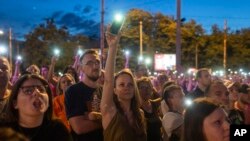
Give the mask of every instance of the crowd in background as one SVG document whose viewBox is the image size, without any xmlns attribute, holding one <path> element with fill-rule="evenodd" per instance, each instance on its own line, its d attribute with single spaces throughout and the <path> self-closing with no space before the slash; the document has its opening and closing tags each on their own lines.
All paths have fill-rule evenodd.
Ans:
<svg viewBox="0 0 250 141">
<path fill-rule="evenodd" d="M 229 140 L 229 130 L 230 124 L 250 124 L 250 93 L 249 78 L 240 75 L 232 74 L 222 77 L 213 76 L 210 69 L 204 68 L 196 70 L 194 75 L 178 75 L 169 71 L 163 71 L 155 76 L 149 76 L 147 67 L 143 64 L 139 64 L 134 68 L 128 68 L 115 72 L 116 58 L 120 35 L 113 35 L 107 32 L 106 39 L 109 46 L 109 50 L 106 65 L 104 70 L 101 69 L 101 64 L 98 52 L 94 50 L 87 50 L 82 56 L 76 57 L 76 60 L 72 66 L 66 65 L 62 75 L 58 77 L 54 75 L 54 68 L 57 61 L 61 61 L 56 56 L 52 57 L 50 66 L 40 68 L 34 64 L 29 65 L 25 72 L 20 72 L 20 62 L 16 62 L 16 67 L 13 74 L 7 58 L 0 56 L 0 140 L 13 139 L 37 141 L 41 140 L 80 141 L 173 141 L 220 141 Z M 81 69 L 81 73 L 77 70 Z"/>
</svg>

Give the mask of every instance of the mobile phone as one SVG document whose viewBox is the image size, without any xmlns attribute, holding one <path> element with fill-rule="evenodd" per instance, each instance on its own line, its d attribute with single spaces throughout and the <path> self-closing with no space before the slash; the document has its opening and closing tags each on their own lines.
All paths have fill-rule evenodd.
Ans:
<svg viewBox="0 0 250 141">
<path fill-rule="evenodd" d="M 122 20 L 114 20 L 111 25 L 110 29 L 110 33 L 115 35 L 119 34 L 118 33 L 122 28 L 124 22 L 124 18 L 120 19 Z"/>
</svg>

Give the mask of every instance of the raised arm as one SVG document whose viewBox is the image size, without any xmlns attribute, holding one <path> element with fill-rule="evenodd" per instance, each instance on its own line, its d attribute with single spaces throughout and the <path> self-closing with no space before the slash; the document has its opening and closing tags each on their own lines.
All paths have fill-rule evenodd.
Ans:
<svg viewBox="0 0 250 141">
<path fill-rule="evenodd" d="M 57 81 L 53 79 L 55 65 L 58 58 L 57 56 L 53 56 L 51 60 L 51 62 L 48 73 L 47 78 L 46 77 L 47 81 L 48 81 L 53 84 L 56 85 L 57 83 Z"/>
<path fill-rule="evenodd" d="M 11 83 L 14 84 L 16 82 L 20 75 L 20 67 L 21 61 L 17 59 L 15 63 L 15 70 L 11 80 Z"/>
<path fill-rule="evenodd" d="M 121 34 L 120 36 L 120 32 L 118 35 L 111 35 L 108 28 L 108 32 L 106 34 L 106 39 L 109 46 L 107 61 L 106 63 L 105 70 L 104 82 L 103 91 L 101 102 L 101 106 L 102 120 L 103 127 L 105 130 L 114 116 L 117 110 L 115 107 L 115 105 L 113 99 L 114 81 L 114 80 L 115 60 L 118 46 L 118 44 Z"/>
</svg>

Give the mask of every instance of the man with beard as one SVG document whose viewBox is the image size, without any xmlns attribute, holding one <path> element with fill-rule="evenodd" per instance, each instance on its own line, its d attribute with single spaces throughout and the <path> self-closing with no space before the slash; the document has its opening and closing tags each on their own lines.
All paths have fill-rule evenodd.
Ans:
<svg viewBox="0 0 250 141">
<path fill-rule="evenodd" d="M 67 91 L 66 90 L 65 102 L 67 118 L 68 118 L 70 125 L 72 129 L 72 135 L 75 141 L 102 141 L 103 139 L 102 130 L 102 126 L 100 120 L 93 120 L 89 115 L 92 111 L 91 101 L 93 100 L 93 93 L 99 89 L 98 82 L 99 81 L 97 81 L 100 76 L 101 72 L 100 63 L 100 59 L 97 51 L 93 50 L 88 50 L 81 56 L 80 60 L 82 73 L 83 72 L 84 73 L 84 77 L 81 82 L 80 82 L 69 87 Z"/>
<path fill-rule="evenodd" d="M 8 58 L 2 57 L 0 57 L 0 119 L 3 118 L 4 118 L 6 111 L 6 107 L 7 109 L 6 105 L 8 101 L 8 99 L 10 95 L 10 90 L 8 88 L 9 81 L 11 76 L 11 70 L 10 65 L 7 59 Z"/>
</svg>

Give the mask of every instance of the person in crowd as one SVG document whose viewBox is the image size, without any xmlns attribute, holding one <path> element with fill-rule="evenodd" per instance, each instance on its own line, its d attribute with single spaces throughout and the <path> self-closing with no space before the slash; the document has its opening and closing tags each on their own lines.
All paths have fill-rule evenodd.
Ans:
<svg viewBox="0 0 250 141">
<path fill-rule="evenodd" d="M 147 124 L 147 141 L 160 141 L 161 139 L 161 120 L 159 114 L 159 106 L 160 101 L 156 101 L 151 99 L 154 92 L 152 84 L 149 78 L 147 77 L 141 77 L 141 78 L 137 80 L 137 83 L 140 95 L 142 99 L 142 104 L 141 108 L 144 112 L 144 115 L 146 119 Z"/>
<path fill-rule="evenodd" d="M 238 124 L 245 124 L 249 125 L 250 123 L 250 86 L 246 84 L 242 84 L 239 89 L 239 97 L 238 101 L 235 102 L 234 108 L 239 111 L 240 111 L 241 119 L 243 120 L 237 120 L 239 121 L 235 123 Z"/>
<path fill-rule="evenodd" d="M 106 39 L 109 46 L 108 56 L 105 68 L 105 77 L 101 102 L 102 125 L 104 130 L 104 141 L 125 141 L 123 140 L 131 141 L 146 141 L 146 128 L 145 123 L 144 114 L 142 110 L 140 110 L 140 97 L 136 82 L 132 73 L 129 69 L 124 69 L 119 72 L 114 76 L 115 64 L 115 60 L 119 41 L 120 37 L 120 32 L 118 35 L 114 35 L 109 32 L 110 28 L 108 28 L 106 35 Z"/>
<path fill-rule="evenodd" d="M 239 96 L 239 89 L 241 84 L 238 82 L 233 82 L 229 80 L 228 80 L 224 82 L 224 85 L 228 88 L 229 92 L 229 109 L 234 109 L 234 105 L 237 100 L 238 100 Z"/>
<path fill-rule="evenodd" d="M 171 85 L 167 87 L 166 87 L 163 92 L 163 98 L 168 108 L 168 112 L 166 112 L 163 116 L 162 121 L 162 125 L 166 134 L 166 135 L 163 136 L 168 136 L 169 141 L 180 141 L 181 137 L 182 128 L 183 122 L 183 118 L 182 114 L 184 109 L 184 95 L 183 91 L 181 87 L 177 85 Z"/>
<path fill-rule="evenodd" d="M 243 124 L 244 122 L 244 117 L 243 112 L 240 112 L 242 111 L 238 109 L 240 108 L 230 107 L 230 99 L 229 95 L 230 95 L 229 89 L 227 89 L 227 88 L 222 81 L 218 80 L 214 80 L 216 81 L 212 81 L 211 85 L 208 87 L 205 93 L 205 95 L 212 98 L 216 101 L 223 105 L 225 110 L 227 111 L 229 119 L 230 119 L 232 125 L 233 124 Z"/>
<path fill-rule="evenodd" d="M 28 138 L 27 138 L 23 135 L 17 132 L 10 128 L 0 128 L 0 141 L 29 141 Z"/>
<path fill-rule="evenodd" d="M 103 138 L 102 131 L 103 133 L 102 126 L 100 120 L 93 120 L 89 118 L 89 114 L 92 112 L 92 108 L 91 103 L 93 101 L 93 97 L 94 91 L 98 91 L 99 87 L 97 80 L 99 79 L 101 72 L 100 60 L 98 52 L 95 50 L 89 49 L 91 50 L 88 50 L 82 55 L 80 59 L 82 72 L 84 73 L 85 77 L 80 82 L 75 84 L 71 86 L 66 90 L 65 101 L 66 114 L 72 129 L 72 133 L 74 140 L 79 141 L 91 140 L 92 141 L 99 141 L 103 140 Z"/>
<path fill-rule="evenodd" d="M 230 133 L 228 118 L 226 113 L 220 104 L 213 99 L 205 97 L 201 98 L 199 98 L 194 100 L 192 104 L 188 107 L 186 109 L 184 113 L 184 124 L 183 141 L 229 141 L 229 131 Z"/>
<path fill-rule="evenodd" d="M 195 91 L 193 91 L 186 96 L 190 98 L 193 99 L 200 97 L 204 97 L 204 94 L 206 89 L 211 83 L 211 75 L 209 69 L 205 68 L 201 68 L 203 69 L 199 69 L 196 74 L 197 87 L 193 90 Z"/>
<path fill-rule="evenodd" d="M 57 86 L 57 90 L 58 96 L 56 96 L 53 100 L 53 110 L 54 114 L 57 118 L 61 119 L 64 124 L 68 129 L 70 132 L 70 126 L 66 116 L 65 107 L 65 93 L 67 88 L 72 85 L 75 84 L 75 81 L 72 75 L 65 73 L 67 74 L 62 74 L 64 75 L 60 77 Z"/>
<path fill-rule="evenodd" d="M 38 66 L 34 64 L 31 65 L 26 68 L 26 72 L 28 73 L 40 75 L 40 70 Z"/>
<path fill-rule="evenodd" d="M 148 75 L 148 70 L 146 65 L 144 64 L 138 64 L 135 69 L 135 73 L 136 79 L 138 79 L 144 76 L 147 77 Z"/>
<path fill-rule="evenodd" d="M 160 95 L 162 95 L 160 107 L 161 117 L 163 117 L 163 115 L 169 111 L 169 108 L 166 103 L 163 96 L 164 96 L 163 91 L 162 94 Z M 165 83 L 164 82 L 163 89 L 163 90 L 167 87 L 171 85 L 177 85 L 177 83 L 176 82 L 171 80 L 172 81 L 169 81 Z"/>
<path fill-rule="evenodd" d="M 2 124 L 2 127 L 9 127 L 18 132 L 26 136 L 29 140 L 34 141 L 55 141 L 53 140 L 67 141 L 71 140 L 71 136 L 65 126 L 59 121 L 52 118 L 53 107 L 51 90 L 49 89 L 47 81 L 40 76 L 35 74 L 27 74 L 20 77 L 14 85 L 10 96 L 7 108 L 8 113 L 7 117 Z"/>
<path fill-rule="evenodd" d="M 72 67 L 74 66 L 69 65 L 65 67 L 63 71 L 63 74 L 67 73 L 71 74 L 74 78 L 76 83 L 80 82 L 79 81 L 79 76 L 76 70 L 74 70 L 76 69 Z"/>
<path fill-rule="evenodd" d="M 11 74 L 11 69 L 8 59 L 4 57 L 0 57 L 0 119 L 5 117 L 7 110 L 7 105 L 9 97 L 10 97 L 11 89 L 9 89 L 8 85 L 10 80 Z"/>
<path fill-rule="evenodd" d="M 160 75 L 159 73 L 157 77 L 156 77 L 158 85 L 156 86 L 158 87 L 155 87 L 158 93 L 161 94 L 162 94 L 163 89 L 163 85 L 168 81 L 168 76 L 165 74 L 164 73 L 160 73 Z"/>
<path fill-rule="evenodd" d="M 225 107 L 226 111 L 229 111 L 229 92 L 227 88 L 222 81 L 218 80 L 214 80 L 216 81 L 212 81 L 210 85 L 207 88 L 205 92 L 205 96 L 212 98 L 216 101 L 223 105 Z"/>
</svg>

